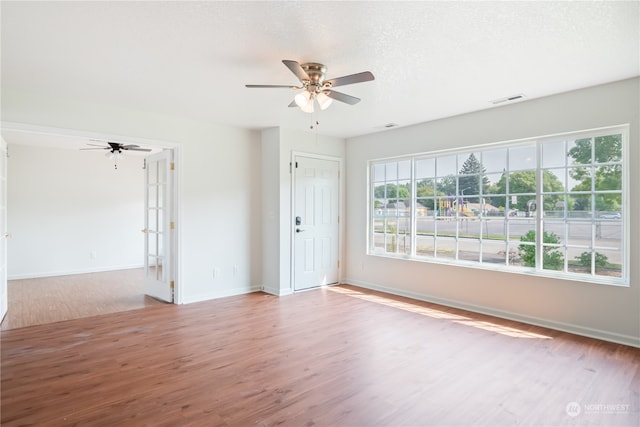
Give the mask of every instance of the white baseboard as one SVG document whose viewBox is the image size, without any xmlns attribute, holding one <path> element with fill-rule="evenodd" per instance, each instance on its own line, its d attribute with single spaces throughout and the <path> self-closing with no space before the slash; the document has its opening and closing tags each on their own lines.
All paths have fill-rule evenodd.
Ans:
<svg viewBox="0 0 640 427">
<path fill-rule="evenodd" d="M 187 304 L 205 301 L 215 299 L 226 297 L 246 294 L 260 291 L 262 290 L 260 285 L 252 285 L 254 286 L 243 287 L 239 287 L 217 291 L 204 293 L 191 296 L 182 299 L 181 304 Z"/>
<path fill-rule="evenodd" d="M 459 301 L 445 299 L 423 294 L 419 294 L 403 290 L 379 285 L 374 283 L 345 279 L 343 283 L 400 296 L 406 297 L 449 307 L 456 308 L 478 313 L 538 326 L 578 335 L 630 346 L 640 348 L 640 337 L 638 337 L 590 328 L 574 324 L 569 324 L 546 319 L 523 315 L 507 311 L 493 309 L 493 308 L 464 303 Z"/>
<path fill-rule="evenodd" d="M 115 266 L 95 268 L 90 268 L 70 270 L 47 272 L 33 273 L 13 274 L 7 276 L 7 280 L 12 280 L 29 279 L 49 277 L 72 275 L 105 272 L 139 268 L 143 268 L 145 265 L 127 265 L 123 266 Z"/>
<path fill-rule="evenodd" d="M 282 296 L 291 295 L 294 291 L 290 288 L 285 289 L 266 287 L 262 287 L 262 291 L 269 294 L 277 296 Z"/>
</svg>

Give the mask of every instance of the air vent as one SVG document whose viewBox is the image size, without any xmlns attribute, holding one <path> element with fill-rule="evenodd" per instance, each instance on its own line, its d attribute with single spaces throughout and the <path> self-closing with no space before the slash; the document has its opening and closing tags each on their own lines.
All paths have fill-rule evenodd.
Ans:
<svg viewBox="0 0 640 427">
<path fill-rule="evenodd" d="M 498 99 L 489 102 L 495 105 L 507 102 L 512 102 L 523 98 L 526 96 L 523 94 L 518 94 L 514 95 Z"/>
</svg>

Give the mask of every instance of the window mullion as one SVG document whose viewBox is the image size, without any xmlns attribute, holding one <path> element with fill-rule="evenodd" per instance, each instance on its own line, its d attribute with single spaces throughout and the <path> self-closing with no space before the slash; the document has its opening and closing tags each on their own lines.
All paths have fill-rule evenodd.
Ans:
<svg viewBox="0 0 640 427">
<path fill-rule="evenodd" d="M 543 185 L 542 158 L 542 144 L 540 141 L 536 141 L 537 152 L 536 161 L 536 206 L 535 213 L 536 241 L 535 243 L 536 247 L 535 251 L 536 255 L 536 263 L 535 270 L 543 270 L 544 250 L 543 244 L 544 240 L 543 235 L 544 235 L 543 224 L 543 197 L 542 199 Z"/>
</svg>

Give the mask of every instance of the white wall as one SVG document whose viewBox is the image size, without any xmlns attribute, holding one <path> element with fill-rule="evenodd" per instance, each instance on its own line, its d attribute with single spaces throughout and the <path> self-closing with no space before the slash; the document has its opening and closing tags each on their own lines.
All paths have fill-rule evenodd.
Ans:
<svg viewBox="0 0 640 427">
<path fill-rule="evenodd" d="M 63 99 L 53 99 L 36 94 L 18 93 L 4 90 L 2 96 L 2 121 L 122 136 L 128 137 L 179 143 L 181 156 L 176 166 L 180 179 L 179 197 L 182 201 L 176 228 L 182 251 L 177 267 L 178 302 L 190 302 L 256 290 L 261 287 L 262 248 L 260 173 L 260 134 L 254 131 L 119 108 L 83 103 L 76 103 Z M 214 267 L 220 273 L 214 278 Z"/>
<path fill-rule="evenodd" d="M 262 143 L 263 205 L 265 209 L 263 220 L 263 242 L 264 290 L 275 295 L 285 295 L 293 292 L 293 283 L 291 275 L 291 241 L 293 229 L 291 213 L 292 199 L 292 176 L 290 168 L 293 153 L 301 153 L 316 154 L 345 159 L 345 140 L 337 138 L 320 136 L 313 132 L 304 132 L 280 128 L 262 131 Z M 344 218 L 346 205 L 344 180 L 341 180 L 340 216 Z M 345 234 L 344 225 L 340 226 L 341 241 Z M 343 272 L 339 272 L 341 278 Z"/>
<path fill-rule="evenodd" d="M 633 345 L 640 346 L 640 211 L 640 141 L 639 137 L 640 115 L 640 78 L 619 82 L 436 121 L 347 140 L 347 261 L 346 282 L 521 320 Z M 536 277 L 525 275 L 366 255 L 367 217 L 367 160 L 474 145 L 630 123 L 629 163 L 630 167 L 630 235 L 631 283 L 629 287 L 618 287 Z"/>
<path fill-rule="evenodd" d="M 37 147 L 9 144 L 8 175 L 8 222 L 12 238 L 8 240 L 8 278 L 13 279 L 141 267 L 144 261 L 143 252 L 144 239 L 140 230 L 144 227 L 143 196 L 144 177 L 142 167 L 142 157 L 125 156 L 118 161 L 120 167 L 115 171 L 113 160 L 106 159 L 102 152 Z"/>
</svg>

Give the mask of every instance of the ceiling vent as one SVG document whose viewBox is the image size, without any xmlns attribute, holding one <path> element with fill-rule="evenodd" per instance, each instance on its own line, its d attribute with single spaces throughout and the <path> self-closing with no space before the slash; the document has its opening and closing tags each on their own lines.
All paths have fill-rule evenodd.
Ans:
<svg viewBox="0 0 640 427">
<path fill-rule="evenodd" d="M 514 95 L 498 99 L 489 102 L 495 105 L 507 102 L 511 102 L 522 99 L 526 96 L 523 94 L 518 94 Z"/>
</svg>

